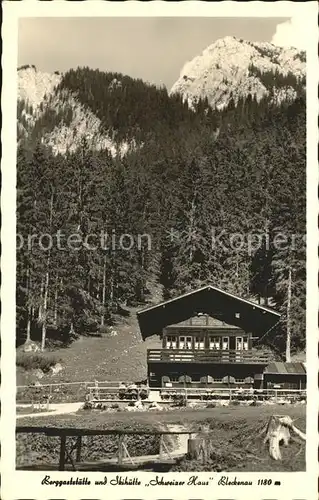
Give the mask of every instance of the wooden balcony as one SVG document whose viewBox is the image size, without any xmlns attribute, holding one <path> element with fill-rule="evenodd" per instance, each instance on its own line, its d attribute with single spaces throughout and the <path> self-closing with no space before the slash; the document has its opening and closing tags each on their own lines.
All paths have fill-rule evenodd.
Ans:
<svg viewBox="0 0 319 500">
<path fill-rule="evenodd" d="M 262 364 L 266 365 L 271 361 L 270 356 L 266 353 L 249 350 L 206 350 L 190 350 L 168 349 L 148 349 L 147 354 L 147 359 L 148 363 L 234 363 L 257 364 Z"/>
</svg>

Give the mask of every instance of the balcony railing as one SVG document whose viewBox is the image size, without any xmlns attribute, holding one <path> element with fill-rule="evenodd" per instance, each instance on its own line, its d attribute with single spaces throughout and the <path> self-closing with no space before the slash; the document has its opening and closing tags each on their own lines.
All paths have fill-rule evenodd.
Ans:
<svg viewBox="0 0 319 500">
<path fill-rule="evenodd" d="M 148 362 L 163 363 L 171 363 L 175 362 L 188 363 L 235 363 L 258 364 L 267 364 L 271 361 L 270 357 L 267 353 L 241 350 L 190 350 L 168 349 L 148 349 L 147 354 L 147 358 Z"/>
</svg>

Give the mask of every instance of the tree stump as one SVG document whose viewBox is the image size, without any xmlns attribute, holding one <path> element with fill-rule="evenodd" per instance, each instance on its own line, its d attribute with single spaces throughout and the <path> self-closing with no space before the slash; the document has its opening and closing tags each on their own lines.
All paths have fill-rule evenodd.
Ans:
<svg viewBox="0 0 319 500">
<path fill-rule="evenodd" d="M 188 455 L 190 459 L 199 460 L 201 459 L 204 464 L 209 462 L 211 451 L 211 444 L 209 432 L 209 426 L 203 426 L 200 433 L 194 438 L 189 438 L 188 443 Z"/>
<path fill-rule="evenodd" d="M 202 439 L 202 460 L 204 464 L 209 462 L 211 453 L 211 442 L 209 436 L 204 436 Z"/>
<path fill-rule="evenodd" d="M 199 459 L 201 455 L 201 439 L 197 438 L 189 438 L 188 441 L 188 455 L 190 459 L 195 460 L 199 460 Z"/>
<path fill-rule="evenodd" d="M 304 440 L 306 440 L 306 435 L 296 427 L 293 425 L 293 421 L 289 416 L 277 415 L 273 415 L 269 420 L 268 424 L 265 430 L 266 434 L 264 439 L 264 443 L 269 442 L 269 453 L 271 457 L 275 460 L 281 460 L 280 444 L 282 443 L 287 447 L 291 438 L 290 430 L 294 432 L 300 437 Z"/>
</svg>

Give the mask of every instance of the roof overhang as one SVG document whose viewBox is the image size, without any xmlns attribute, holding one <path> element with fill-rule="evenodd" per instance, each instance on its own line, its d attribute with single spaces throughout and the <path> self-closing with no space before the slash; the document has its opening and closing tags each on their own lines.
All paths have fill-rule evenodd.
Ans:
<svg viewBox="0 0 319 500">
<path fill-rule="evenodd" d="M 302 375 L 306 375 L 306 367 L 304 363 L 300 362 L 277 362 L 279 361 L 270 363 L 265 369 L 264 372 L 265 375 L 296 375 L 300 376 Z"/>
<path fill-rule="evenodd" d="M 137 315 L 142 336 L 144 340 L 148 337 L 157 334 L 161 334 L 163 329 L 167 326 L 183 321 L 199 313 L 208 314 L 213 317 L 218 317 L 221 313 L 223 316 L 223 320 L 229 324 L 250 332 L 259 337 L 274 327 L 280 318 L 280 314 L 272 309 L 242 298 L 213 286 L 209 285 L 185 294 L 178 297 L 168 300 L 157 305 L 153 305 L 140 310 Z"/>
</svg>

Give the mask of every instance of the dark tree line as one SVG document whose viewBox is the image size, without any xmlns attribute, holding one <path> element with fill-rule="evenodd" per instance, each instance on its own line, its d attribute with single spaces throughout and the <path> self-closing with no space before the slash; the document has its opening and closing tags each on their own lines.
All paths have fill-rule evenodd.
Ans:
<svg viewBox="0 0 319 500">
<path fill-rule="evenodd" d="M 275 107 L 268 98 L 258 102 L 249 98 L 218 112 L 209 108 L 207 102 L 200 101 L 192 112 L 179 96 L 169 97 L 166 91 L 122 75 L 103 73 L 86 68 L 70 72 L 64 76 L 61 86 L 78 92 L 80 102 L 99 116 L 106 130 L 113 129 L 118 140 L 138 136 L 138 147 L 122 158 L 113 158 L 105 151 L 94 151 L 84 140 L 75 153 L 56 156 L 33 134 L 19 146 L 17 172 L 17 214 L 18 232 L 26 242 L 30 234 L 52 235 L 53 243 L 49 249 L 50 236 L 42 236 L 43 251 L 36 241 L 17 250 L 17 338 L 19 343 L 28 338 L 42 338 L 43 346 L 48 335 L 68 342 L 75 333 L 82 334 L 107 326 L 124 304 L 138 305 L 150 300 L 158 289 L 165 299 L 208 282 L 232 292 L 271 305 L 283 313 L 281 325 L 273 342 L 275 348 L 284 352 L 288 330 L 293 350 L 305 347 L 305 247 L 302 238 L 305 232 L 306 178 L 305 97 L 301 91 L 296 102 Z M 93 250 L 82 245 L 67 247 L 66 240 L 70 235 L 83 241 L 89 236 L 97 247 Z M 64 234 L 64 249 L 58 248 L 56 234 Z M 50 128 L 54 125 L 54 113 L 49 111 L 40 120 L 50 117 Z M 97 239 L 103 232 L 108 234 L 103 246 Z M 277 244 L 280 237 L 289 239 L 288 244 Z M 135 243 L 129 248 L 130 236 L 120 239 L 122 235 L 131 235 Z M 71 118 L 56 115 L 57 122 Z"/>
</svg>

